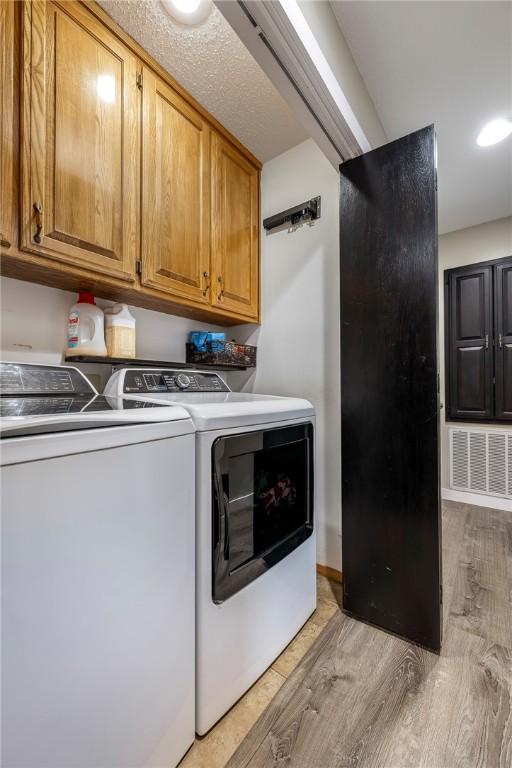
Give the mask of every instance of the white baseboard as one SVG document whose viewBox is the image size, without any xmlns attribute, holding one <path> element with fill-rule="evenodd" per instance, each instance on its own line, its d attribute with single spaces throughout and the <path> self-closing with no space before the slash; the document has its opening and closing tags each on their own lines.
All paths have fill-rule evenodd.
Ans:
<svg viewBox="0 0 512 768">
<path fill-rule="evenodd" d="M 446 488 L 442 488 L 441 493 L 442 499 L 456 501 L 464 503 L 512 512 L 512 501 L 502 498 L 492 496 L 461 491 Z"/>
</svg>

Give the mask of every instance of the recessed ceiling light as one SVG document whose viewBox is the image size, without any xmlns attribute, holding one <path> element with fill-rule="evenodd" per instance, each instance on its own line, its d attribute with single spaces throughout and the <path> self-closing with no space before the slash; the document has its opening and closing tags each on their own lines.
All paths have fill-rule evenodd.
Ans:
<svg viewBox="0 0 512 768">
<path fill-rule="evenodd" d="M 512 132 L 512 122 L 504 119 L 495 119 L 484 126 L 477 138 L 478 145 L 483 146 L 489 146 L 497 143 L 508 137 Z"/>
<path fill-rule="evenodd" d="M 198 25 L 206 19 L 212 10 L 212 4 L 211 0 L 161 0 L 161 3 L 166 12 L 175 20 L 183 24 L 190 26 Z"/>
</svg>

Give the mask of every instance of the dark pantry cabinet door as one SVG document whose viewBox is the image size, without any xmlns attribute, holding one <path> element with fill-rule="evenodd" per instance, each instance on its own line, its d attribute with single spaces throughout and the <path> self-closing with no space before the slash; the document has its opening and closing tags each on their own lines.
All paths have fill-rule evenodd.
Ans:
<svg viewBox="0 0 512 768">
<path fill-rule="evenodd" d="M 478 266 L 457 270 L 449 274 L 448 283 L 449 328 L 447 342 L 449 371 L 449 416 L 455 418 L 487 419 L 493 416 L 492 376 L 492 266 Z"/>
<path fill-rule="evenodd" d="M 512 262 L 496 265 L 495 294 L 496 328 L 496 361 L 495 366 L 496 388 L 496 418 L 512 420 Z"/>
<path fill-rule="evenodd" d="M 437 223 L 435 137 L 433 125 L 342 164 L 340 209 L 341 281 L 342 504 L 342 535 L 344 586 L 343 604 L 345 612 L 433 649 L 441 648 L 440 546 L 437 363 Z"/>
</svg>

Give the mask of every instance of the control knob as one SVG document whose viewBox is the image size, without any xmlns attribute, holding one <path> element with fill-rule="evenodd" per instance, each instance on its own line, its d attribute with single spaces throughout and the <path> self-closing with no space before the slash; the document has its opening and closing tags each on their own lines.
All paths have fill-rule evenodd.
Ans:
<svg viewBox="0 0 512 768">
<path fill-rule="evenodd" d="M 183 390 L 188 388 L 189 387 L 191 382 L 190 377 L 185 374 L 181 373 L 175 377 L 175 381 L 178 387 Z"/>
</svg>

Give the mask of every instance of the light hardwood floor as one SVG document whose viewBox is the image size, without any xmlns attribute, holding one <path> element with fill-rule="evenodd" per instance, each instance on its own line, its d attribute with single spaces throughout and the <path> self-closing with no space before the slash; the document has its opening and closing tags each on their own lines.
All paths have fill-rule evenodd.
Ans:
<svg viewBox="0 0 512 768">
<path fill-rule="evenodd" d="M 303 768 L 508 768 L 512 765 L 512 513 L 447 502 L 443 510 L 444 612 L 444 641 L 440 656 L 337 613 L 287 680 L 229 762 L 227 768 L 269 768 L 273 766 Z"/>
</svg>

